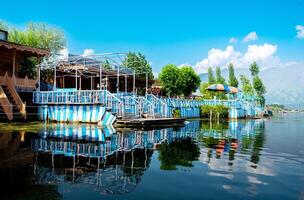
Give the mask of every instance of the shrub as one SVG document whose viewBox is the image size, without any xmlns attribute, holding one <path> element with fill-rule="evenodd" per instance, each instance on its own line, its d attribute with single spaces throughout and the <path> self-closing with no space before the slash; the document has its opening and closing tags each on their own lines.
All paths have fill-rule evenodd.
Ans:
<svg viewBox="0 0 304 200">
<path fill-rule="evenodd" d="M 219 118 L 228 118 L 228 107 L 227 107 L 223 105 L 214 105 L 216 106 L 209 105 L 205 105 L 200 107 L 201 113 L 201 117 L 206 118 L 210 118 L 210 112 L 212 112 L 212 118 L 217 118 L 218 113 L 219 114 Z"/>
</svg>

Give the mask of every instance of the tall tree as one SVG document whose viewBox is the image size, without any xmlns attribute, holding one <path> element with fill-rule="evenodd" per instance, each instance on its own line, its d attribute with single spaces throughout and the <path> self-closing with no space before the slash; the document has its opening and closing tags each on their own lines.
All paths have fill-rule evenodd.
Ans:
<svg viewBox="0 0 304 200">
<path fill-rule="evenodd" d="M 179 71 L 180 71 L 177 84 L 180 88 L 181 89 L 181 93 L 185 96 L 189 96 L 192 92 L 195 92 L 198 88 L 200 84 L 200 78 L 198 74 L 194 71 L 192 67 L 188 66 L 185 66 L 179 69 Z"/>
<path fill-rule="evenodd" d="M 144 81 L 145 79 L 145 73 L 148 73 L 148 77 L 150 81 L 151 80 L 154 78 L 153 75 L 152 68 L 149 63 L 146 59 L 144 55 L 140 53 L 133 52 L 129 52 L 125 58 L 123 62 L 123 66 L 129 68 L 133 70 L 137 73 L 140 78 L 141 76 Z"/>
<path fill-rule="evenodd" d="M 234 71 L 234 67 L 232 63 L 230 63 L 228 67 L 229 73 L 229 85 L 237 88 L 239 84 L 239 82 L 236 77 Z"/>
<path fill-rule="evenodd" d="M 222 78 L 221 71 L 220 67 L 216 67 L 216 83 L 221 84 L 225 84 L 225 79 L 223 76 Z"/>
<path fill-rule="evenodd" d="M 254 88 L 259 99 L 258 99 L 260 104 L 264 106 L 265 104 L 265 99 L 264 95 L 266 92 L 266 88 L 263 83 L 259 76 L 258 77 L 257 75 L 253 77 L 253 88 Z"/>
<path fill-rule="evenodd" d="M 252 76 L 257 76 L 259 73 L 259 67 L 256 62 L 253 62 L 250 66 L 250 71 Z"/>
<path fill-rule="evenodd" d="M 212 68 L 210 66 L 208 69 L 208 83 L 210 84 L 214 84 L 216 81 L 214 77 Z"/>
<path fill-rule="evenodd" d="M 260 103 L 263 107 L 265 104 L 265 99 L 264 95 L 266 92 L 266 88 L 259 76 L 260 69 L 256 62 L 255 62 L 251 64 L 250 67 L 251 74 L 253 78 L 253 87 L 258 97 L 259 104 Z"/>
<path fill-rule="evenodd" d="M 158 78 L 159 78 L 161 84 L 166 93 L 170 96 L 180 95 L 181 93 L 181 91 L 179 87 L 179 80 L 178 82 L 180 71 L 176 65 L 172 64 L 167 64 L 169 65 L 164 66 L 161 71 Z"/>
<path fill-rule="evenodd" d="M 244 75 L 241 75 L 240 78 L 242 85 L 242 90 L 244 94 L 249 95 L 254 95 L 254 90 L 251 84 L 249 79 Z"/>
</svg>

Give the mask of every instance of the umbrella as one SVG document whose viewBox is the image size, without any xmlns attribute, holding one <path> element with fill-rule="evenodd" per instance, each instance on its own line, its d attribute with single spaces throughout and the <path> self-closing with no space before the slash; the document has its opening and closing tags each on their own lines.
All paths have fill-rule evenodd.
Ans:
<svg viewBox="0 0 304 200">
<path fill-rule="evenodd" d="M 239 89 L 235 87 L 229 86 L 230 92 L 230 93 L 235 94 L 241 91 Z"/>
<path fill-rule="evenodd" d="M 228 85 L 222 84 L 213 84 L 209 86 L 208 85 L 207 90 L 214 91 L 225 92 L 227 93 L 231 91 Z"/>
</svg>

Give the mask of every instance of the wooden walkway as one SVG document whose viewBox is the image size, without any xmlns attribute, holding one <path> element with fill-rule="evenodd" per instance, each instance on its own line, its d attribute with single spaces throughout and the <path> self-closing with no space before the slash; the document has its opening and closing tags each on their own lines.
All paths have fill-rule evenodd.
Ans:
<svg viewBox="0 0 304 200">
<path fill-rule="evenodd" d="M 138 119 L 124 120 L 118 119 L 116 122 L 116 126 L 118 127 L 135 128 L 139 128 L 158 127 L 179 126 L 184 126 L 185 118 L 141 118 L 143 119 Z"/>
</svg>

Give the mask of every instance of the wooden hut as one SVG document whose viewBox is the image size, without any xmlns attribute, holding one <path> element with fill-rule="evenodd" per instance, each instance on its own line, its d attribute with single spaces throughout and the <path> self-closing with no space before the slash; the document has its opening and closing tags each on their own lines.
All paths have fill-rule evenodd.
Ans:
<svg viewBox="0 0 304 200">
<path fill-rule="evenodd" d="M 0 31 L 0 93 L 0 114 L 4 115 L 8 120 L 13 120 L 14 116 L 14 113 L 20 115 L 24 118 L 26 117 L 26 107 L 25 103 L 27 95 L 20 95 L 21 93 L 25 93 L 32 94 L 32 91 L 36 89 L 38 80 L 38 76 L 31 76 L 24 71 L 21 73 L 22 66 L 25 60 L 29 58 L 35 58 L 39 63 L 43 56 L 50 54 L 47 50 L 36 48 L 10 42 L 7 41 L 7 31 Z"/>
</svg>

